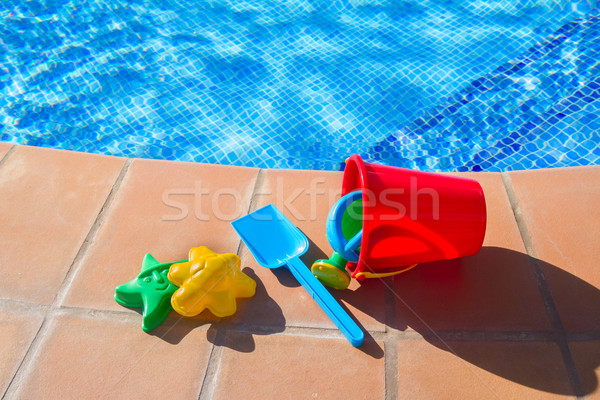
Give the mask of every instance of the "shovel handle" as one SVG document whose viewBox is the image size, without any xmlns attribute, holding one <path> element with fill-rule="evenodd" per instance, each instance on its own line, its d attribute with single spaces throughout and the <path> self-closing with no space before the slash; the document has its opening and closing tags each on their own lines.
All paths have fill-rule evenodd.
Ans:
<svg viewBox="0 0 600 400">
<path fill-rule="evenodd" d="M 305 289 L 347 338 L 353 346 L 358 347 L 362 345 L 364 338 L 364 333 L 349 315 L 344 310 L 326 289 L 299 258 L 295 258 L 288 261 L 287 266 L 297 280 Z"/>
</svg>

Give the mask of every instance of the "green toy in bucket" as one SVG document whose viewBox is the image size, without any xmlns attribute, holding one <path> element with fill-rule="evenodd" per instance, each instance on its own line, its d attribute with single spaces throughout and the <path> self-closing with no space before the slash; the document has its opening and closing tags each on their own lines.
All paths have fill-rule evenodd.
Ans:
<svg viewBox="0 0 600 400">
<path fill-rule="evenodd" d="M 330 243 L 334 242 L 339 244 L 344 241 L 360 244 L 360 239 L 362 236 L 362 210 L 363 206 L 362 193 L 358 190 L 343 197 L 337 201 L 330 211 L 327 221 L 327 236 Z M 313 263 L 311 270 L 313 274 L 325 285 L 336 289 L 346 289 L 349 285 L 351 279 L 349 274 L 346 270 L 346 265 L 349 260 L 335 250 L 329 259 L 320 259 Z M 359 247 L 354 251 L 358 252 L 361 248 Z"/>
</svg>

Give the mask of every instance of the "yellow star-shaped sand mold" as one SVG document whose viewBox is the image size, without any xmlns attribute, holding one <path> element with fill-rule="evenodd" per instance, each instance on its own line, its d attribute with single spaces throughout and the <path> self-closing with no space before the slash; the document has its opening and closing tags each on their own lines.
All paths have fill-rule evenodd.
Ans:
<svg viewBox="0 0 600 400">
<path fill-rule="evenodd" d="M 240 270 L 240 258 L 236 255 L 231 253 L 219 254 L 212 251 L 204 246 L 191 248 L 189 255 L 189 261 L 173 264 L 170 268 L 168 275 L 169 281 L 180 288 L 174 293 L 171 299 L 171 303 L 175 311 L 184 316 L 196 316 L 207 307 L 215 316 L 222 317 L 233 315 L 237 309 L 236 298 L 241 297 L 251 297 L 255 294 L 256 282 Z"/>
</svg>

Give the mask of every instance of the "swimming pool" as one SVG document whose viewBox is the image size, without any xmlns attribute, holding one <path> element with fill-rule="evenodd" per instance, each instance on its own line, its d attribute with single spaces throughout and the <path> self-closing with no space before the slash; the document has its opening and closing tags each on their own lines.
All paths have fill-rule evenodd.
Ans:
<svg viewBox="0 0 600 400">
<path fill-rule="evenodd" d="M 597 164 L 600 160 L 600 14 L 591 1 L 385 1 L 381 0 L 239 1 L 132 1 L 8 0 L 0 15 L 0 141 L 125 156 L 281 168 L 336 169 L 349 154 L 360 153 L 366 161 L 437 171 L 493 171 L 560 166 Z"/>
</svg>

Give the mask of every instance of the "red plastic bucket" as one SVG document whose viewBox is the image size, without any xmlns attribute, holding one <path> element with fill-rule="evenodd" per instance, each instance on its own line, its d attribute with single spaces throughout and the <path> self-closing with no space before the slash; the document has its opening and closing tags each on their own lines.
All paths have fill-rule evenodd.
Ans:
<svg viewBox="0 0 600 400">
<path fill-rule="evenodd" d="M 482 245 L 486 228 L 486 205 L 483 191 L 479 183 L 475 180 L 442 174 L 430 173 L 364 162 L 359 155 L 353 155 L 348 159 L 343 179 L 342 195 L 361 189 L 363 198 L 363 232 L 358 262 L 348 264 L 354 278 L 361 279 L 368 277 L 391 275 L 406 269 L 414 264 L 473 255 L 479 251 Z"/>
</svg>

